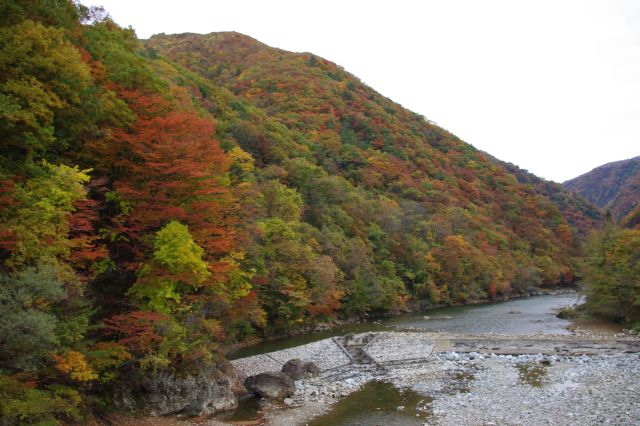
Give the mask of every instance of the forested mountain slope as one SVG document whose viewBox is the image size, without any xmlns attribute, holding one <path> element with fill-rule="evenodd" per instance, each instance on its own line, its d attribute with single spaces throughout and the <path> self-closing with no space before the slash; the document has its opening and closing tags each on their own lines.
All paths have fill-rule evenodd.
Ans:
<svg viewBox="0 0 640 426">
<path fill-rule="evenodd" d="M 621 220 L 640 204 L 640 156 L 634 158 L 610 163 L 600 166 L 585 174 L 562 183 L 565 187 L 579 194 L 604 210 L 609 211 L 616 220 Z"/>
<path fill-rule="evenodd" d="M 146 42 L 149 52 L 166 56 L 217 85 L 224 87 L 268 116 L 269 126 L 266 133 L 260 130 L 259 120 L 248 120 L 246 112 L 219 136 L 238 144 L 255 158 L 259 170 L 278 170 L 278 180 L 301 194 L 304 202 L 302 221 L 318 229 L 332 229 L 339 233 L 341 242 L 356 238 L 372 251 L 367 255 L 373 266 L 390 261 L 395 274 L 413 294 L 415 288 L 434 300 L 463 300 L 542 282 L 560 282 L 575 232 L 582 235 L 601 220 L 597 211 L 583 202 L 577 203 L 569 193 L 555 186 L 553 191 L 542 191 L 540 181 L 518 183 L 518 177 L 445 130 L 383 97 L 335 64 L 307 53 L 296 54 L 269 47 L 249 37 L 235 33 L 157 35 Z M 378 208 L 377 213 L 362 215 L 363 209 L 354 209 L 340 194 L 360 194 L 369 208 Z M 448 269 L 445 252 L 453 257 L 470 259 L 470 266 L 462 275 Z M 354 266 L 337 263 L 346 280 L 353 282 L 356 275 Z M 444 291 L 437 286 L 444 281 L 457 283 Z M 373 229 L 383 238 L 371 239 Z M 551 274 L 544 278 L 537 274 L 544 270 Z M 545 196 L 552 198 L 563 210 L 552 204 Z M 427 253 L 429 260 L 424 259 L 417 253 Z M 335 240 L 322 244 L 335 247 Z M 392 221 L 387 220 L 390 213 L 396 218 Z M 478 284 L 485 280 L 485 289 Z"/>
<path fill-rule="evenodd" d="M 573 256 L 584 229 L 598 221 L 579 209 L 563 211 L 533 184 L 519 182 L 517 176 L 443 129 L 383 97 L 334 64 L 310 54 L 295 54 L 273 49 L 240 34 L 158 36 L 144 44 L 98 9 L 88 9 L 67 0 L 26 0 L 0 3 L 0 390 L 2 424 L 54 423 L 81 419 L 84 409 L 110 406 L 115 389 L 140 382 L 143 375 L 192 371 L 221 362 L 220 345 L 257 336 L 287 333 L 318 322 L 442 303 L 464 303 L 573 282 Z"/>
</svg>

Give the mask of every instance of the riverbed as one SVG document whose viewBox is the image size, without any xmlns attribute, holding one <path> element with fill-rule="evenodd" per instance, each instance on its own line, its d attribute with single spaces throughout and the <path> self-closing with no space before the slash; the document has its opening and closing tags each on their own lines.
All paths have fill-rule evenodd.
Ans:
<svg viewBox="0 0 640 426">
<path fill-rule="evenodd" d="M 350 426 L 363 425 L 563 425 L 640 424 L 640 402 L 637 397 L 640 393 L 640 341 L 634 336 L 589 338 L 555 335 L 520 336 L 488 334 L 462 335 L 458 334 L 413 331 L 367 333 L 348 338 L 357 340 L 361 336 L 373 336 L 364 347 L 373 362 L 344 363 L 339 349 L 341 339 L 332 339 L 268 354 L 268 362 L 280 362 L 288 356 L 314 357 L 314 353 L 322 346 L 322 373 L 318 377 L 297 381 L 295 394 L 285 402 L 285 408 L 274 403 L 262 410 L 264 425 Z M 239 371 L 273 367 L 263 363 L 260 355 L 234 362 Z"/>
<path fill-rule="evenodd" d="M 258 424 L 287 425 L 425 425 L 455 424 L 486 425 L 636 424 L 640 423 L 640 407 L 636 397 L 639 393 L 636 383 L 640 380 L 639 358 L 637 353 L 626 354 L 624 348 L 616 348 L 612 339 L 620 338 L 619 334 L 569 330 L 570 322 L 555 317 L 556 310 L 577 304 L 582 296 L 574 293 L 523 298 L 506 302 L 439 309 L 390 317 L 367 323 L 349 324 L 334 330 L 254 345 L 236 354 L 246 356 L 270 352 L 264 359 L 274 371 L 288 357 L 316 358 L 326 373 L 324 378 L 296 383 L 296 394 L 283 405 L 270 404 L 260 410 Z M 391 357 L 400 349 L 411 352 L 404 355 L 412 362 L 370 366 L 354 366 L 336 349 L 331 349 L 336 343 L 332 336 L 375 331 L 378 336 L 387 336 L 387 342 L 368 349 L 381 360 Z M 247 374 L 255 368 L 264 368 L 260 355 L 233 362 Z M 449 347 L 435 348 L 443 341 L 449 342 Z M 252 359 L 258 361 L 256 365 L 242 363 Z M 470 351 L 474 344 L 480 348 L 480 352 Z M 589 352 L 589 345 L 598 350 Z M 558 347 L 569 344 L 567 350 Z M 422 359 L 414 358 L 422 353 Z"/>
</svg>

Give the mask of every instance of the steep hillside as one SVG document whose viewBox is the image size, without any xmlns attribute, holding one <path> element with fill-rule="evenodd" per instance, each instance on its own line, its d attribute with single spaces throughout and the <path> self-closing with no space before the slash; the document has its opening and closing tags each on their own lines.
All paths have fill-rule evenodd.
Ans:
<svg viewBox="0 0 640 426">
<path fill-rule="evenodd" d="M 639 205 L 640 199 L 640 156 L 634 158 L 606 164 L 596 168 L 585 174 L 562 183 L 565 187 L 579 194 L 604 210 L 609 211 L 616 220 L 621 220 Z"/>
<path fill-rule="evenodd" d="M 309 136 L 317 139 L 319 143 L 335 140 L 339 130 L 341 142 L 345 133 L 351 130 L 351 123 L 362 124 L 366 129 L 360 140 L 368 143 L 367 147 L 390 153 L 411 154 L 411 146 L 401 145 L 406 138 L 419 146 L 422 139 L 433 147 L 447 153 L 449 146 L 441 150 L 437 139 L 458 141 L 456 137 L 431 124 L 415 114 L 382 97 L 334 64 L 310 54 L 294 54 L 269 47 L 249 37 L 236 33 L 217 33 L 204 36 L 189 34 L 155 36 L 146 43 L 152 52 L 160 52 L 217 84 L 225 86 L 275 116 L 286 125 L 303 131 L 310 130 L 308 125 L 311 120 L 316 127 Z M 582 236 L 602 222 L 602 215 L 594 206 L 557 184 L 543 180 L 513 165 L 503 162 L 484 153 L 478 153 L 516 176 L 521 183 L 530 186 L 557 206 L 573 228 Z M 323 166 L 329 173 L 342 173 L 340 168 L 323 156 Z M 474 149 L 468 145 L 460 144 L 458 150 Z M 285 107 L 290 120 L 278 111 Z M 305 98 L 313 99 L 314 106 L 305 104 Z M 411 131 L 422 127 L 422 135 Z M 375 116 L 375 120 L 367 120 L 367 116 Z M 328 132 L 327 127 L 337 131 Z M 303 93 L 302 98 L 295 93 Z M 364 97 L 354 101 L 359 95 Z"/>
<path fill-rule="evenodd" d="M 365 290 L 387 282 L 431 300 L 463 301 L 543 283 L 557 283 L 570 278 L 569 257 L 574 237 L 583 235 L 600 220 L 597 212 L 585 204 L 575 203 L 567 192 L 557 187 L 547 190 L 544 184 L 518 183 L 519 177 L 450 133 L 385 98 L 331 62 L 308 53 L 296 54 L 269 47 L 238 33 L 156 35 L 146 42 L 149 53 L 166 56 L 216 85 L 223 86 L 269 117 L 262 124 L 243 111 L 235 122 L 225 124 L 221 139 L 235 142 L 254 157 L 262 178 L 275 179 L 300 193 L 304 202 L 302 221 L 319 230 L 332 230 L 321 237 L 327 254 L 334 259 L 346 284 L 357 282 L 361 266 L 348 265 L 336 253 L 350 252 L 344 241 L 366 248 L 372 280 L 364 284 Z M 348 284 L 344 301 L 348 305 L 356 300 Z M 455 258 L 470 259 L 468 266 L 463 268 Z M 378 270 L 383 263 L 388 266 L 390 273 Z"/>
</svg>

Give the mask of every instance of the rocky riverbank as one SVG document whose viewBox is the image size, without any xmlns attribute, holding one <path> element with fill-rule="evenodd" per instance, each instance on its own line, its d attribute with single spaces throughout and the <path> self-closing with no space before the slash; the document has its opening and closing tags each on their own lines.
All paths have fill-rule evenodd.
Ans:
<svg viewBox="0 0 640 426">
<path fill-rule="evenodd" d="M 263 409 L 262 424 L 279 425 L 302 425 L 330 410 L 332 405 L 357 391 L 365 384 L 372 381 L 386 381 L 399 388 L 410 388 L 424 396 L 429 402 L 415 409 L 424 411 L 425 417 L 405 424 L 460 425 L 491 425 L 637 424 L 640 420 L 640 384 L 640 343 L 634 336 L 615 339 L 591 336 L 587 338 L 544 335 L 539 338 L 489 335 L 450 335 L 442 333 L 377 333 L 366 345 L 371 362 L 347 362 L 349 351 L 343 351 L 338 342 L 330 339 L 309 345 L 233 362 L 240 371 L 257 371 L 261 362 L 268 359 L 263 368 L 272 369 L 283 359 L 290 356 L 323 359 L 323 373 L 317 378 L 296 381 L 296 394 L 280 403 L 267 404 Z M 452 351 L 451 347 L 462 341 L 471 348 L 472 342 L 480 342 L 480 351 Z M 527 352 L 527 347 L 533 354 L 496 354 L 491 352 Z M 315 356 L 316 348 L 322 348 L 322 356 Z"/>
<path fill-rule="evenodd" d="M 262 343 L 275 342 L 285 339 L 293 338 L 310 334 L 315 334 L 324 332 L 328 333 L 334 330 L 346 329 L 350 326 L 355 326 L 367 324 L 381 324 L 384 320 L 392 319 L 400 315 L 410 313 L 428 313 L 443 308 L 489 305 L 498 302 L 529 299 L 541 296 L 574 295 L 580 293 L 578 287 L 564 287 L 559 289 L 534 288 L 521 294 L 514 294 L 489 300 L 479 300 L 462 303 L 433 304 L 426 308 L 418 304 L 403 307 L 402 311 L 398 310 L 374 317 L 360 318 L 355 317 L 323 323 L 315 324 L 311 326 L 301 327 L 286 335 L 274 336 L 267 339 L 254 338 L 225 347 L 223 352 L 231 359 L 237 358 L 236 353 L 241 352 L 245 349 Z M 609 326 L 602 331 L 611 335 L 611 330 L 617 328 L 605 323 Z M 584 330 L 593 329 L 593 324 L 588 324 Z M 601 327 L 603 323 L 597 322 L 596 328 Z M 443 319 L 436 315 L 433 319 Z M 398 327 L 404 330 L 411 327 Z"/>
</svg>

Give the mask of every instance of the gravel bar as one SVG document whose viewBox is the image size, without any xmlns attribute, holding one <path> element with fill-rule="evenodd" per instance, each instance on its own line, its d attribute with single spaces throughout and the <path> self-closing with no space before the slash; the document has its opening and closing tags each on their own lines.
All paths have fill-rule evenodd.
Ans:
<svg viewBox="0 0 640 426">
<path fill-rule="evenodd" d="M 397 362 L 407 360 L 428 359 L 433 351 L 435 344 L 435 339 L 428 334 L 422 333 L 382 332 L 376 334 L 373 340 L 368 343 L 364 348 L 367 354 L 376 362 L 382 364 L 390 362 Z"/>
</svg>

